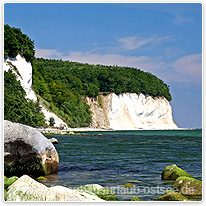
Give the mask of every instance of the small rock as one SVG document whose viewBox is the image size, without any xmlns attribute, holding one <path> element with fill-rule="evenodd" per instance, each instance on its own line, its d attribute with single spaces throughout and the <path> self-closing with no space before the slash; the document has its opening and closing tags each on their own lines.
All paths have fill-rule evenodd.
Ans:
<svg viewBox="0 0 206 206">
<path fill-rule="evenodd" d="M 118 200 L 112 190 L 105 189 L 105 188 L 100 185 L 96 184 L 86 184 L 88 185 L 81 186 L 76 190 L 81 191 L 94 195 L 96 195 L 100 198 L 107 201 L 118 201 Z"/>
<path fill-rule="evenodd" d="M 135 186 L 131 183 L 127 183 L 123 186 L 126 187 L 133 187 Z"/>
<path fill-rule="evenodd" d="M 49 139 L 50 142 L 54 144 L 58 144 L 59 143 L 57 139 L 56 138 L 53 138 Z"/>
<path fill-rule="evenodd" d="M 143 201 L 137 197 L 132 197 L 130 201 Z"/>
<path fill-rule="evenodd" d="M 194 178 L 186 177 L 180 176 L 182 177 L 177 178 L 173 186 L 174 187 L 178 188 L 181 193 L 185 195 L 191 195 L 195 196 L 202 195 L 202 183 L 201 181 Z"/>
<path fill-rule="evenodd" d="M 162 179 L 165 180 L 175 180 L 179 177 L 181 176 L 192 177 L 190 174 L 181 169 L 182 168 L 177 167 L 177 165 L 173 164 L 173 165 L 165 167 L 161 175 Z"/>
<path fill-rule="evenodd" d="M 162 196 L 158 197 L 159 200 L 170 201 L 188 201 L 188 199 L 181 194 L 177 192 L 173 191 L 166 191 L 166 193 Z"/>
</svg>

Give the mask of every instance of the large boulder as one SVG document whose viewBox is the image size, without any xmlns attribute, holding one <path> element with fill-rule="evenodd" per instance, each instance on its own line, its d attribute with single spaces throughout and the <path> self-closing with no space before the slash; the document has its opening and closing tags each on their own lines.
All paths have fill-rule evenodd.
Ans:
<svg viewBox="0 0 206 206">
<path fill-rule="evenodd" d="M 75 190 L 70 189 L 62 186 L 48 187 L 36 181 L 30 177 L 26 175 L 21 176 L 16 182 L 9 186 L 7 193 L 5 195 L 5 200 L 8 201 L 104 201 L 96 196 Z"/>
<path fill-rule="evenodd" d="M 44 175 L 49 174 L 56 173 L 58 166 L 59 161 L 59 157 L 57 152 L 53 144 L 44 136 L 36 129 L 29 126 L 23 125 L 19 123 L 15 123 L 5 120 L 4 121 L 4 174 L 9 176 L 13 175 L 20 176 L 24 174 L 28 174 L 36 176 Z"/>
<path fill-rule="evenodd" d="M 178 178 L 177 178 L 175 182 L 174 183 L 173 187 L 175 187 L 179 189 L 179 193 L 180 192 L 185 195 L 191 195 L 189 196 L 193 195 L 195 196 L 202 195 L 202 183 L 201 181 L 194 178 L 186 177 L 182 176 Z"/>
<path fill-rule="evenodd" d="M 190 174 L 178 167 L 176 166 L 178 165 L 173 164 L 173 165 L 165 167 L 161 175 L 161 176 L 163 180 L 176 180 L 177 178 L 181 176 L 192 177 Z"/>
</svg>

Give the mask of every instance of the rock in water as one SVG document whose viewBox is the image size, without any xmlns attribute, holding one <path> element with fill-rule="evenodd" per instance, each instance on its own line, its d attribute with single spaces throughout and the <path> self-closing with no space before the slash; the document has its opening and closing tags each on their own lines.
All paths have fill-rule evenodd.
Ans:
<svg viewBox="0 0 206 206">
<path fill-rule="evenodd" d="M 177 167 L 177 165 L 173 164 L 173 165 L 165 167 L 163 171 L 161 176 L 163 180 L 176 180 L 177 178 L 181 176 L 192 177 L 190 174 L 181 169 L 182 168 Z"/>
<path fill-rule="evenodd" d="M 24 175 L 21 177 L 14 183 L 8 188 L 8 192 L 5 195 L 5 200 L 8 201 L 104 201 L 95 195 L 88 194 L 83 192 L 82 193 L 78 191 L 74 190 L 61 186 L 50 187 L 50 188 L 38 182 L 26 175 Z"/>
<path fill-rule="evenodd" d="M 182 176 L 178 178 L 177 178 L 175 182 L 173 187 L 177 187 L 182 194 L 187 195 L 201 196 L 202 194 L 202 183 L 201 181 L 194 178 L 186 177 Z"/>
<path fill-rule="evenodd" d="M 166 193 L 162 196 L 157 198 L 160 200 L 169 201 L 188 201 L 188 199 L 181 194 L 177 192 L 173 191 L 166 191 Z"/>
<path fill-rule="evenodd" d="M 18 123 L 13 123 L 4 119 L 4 171 L 5 175 L 13 175 L 20 176 L 24 174 L 29 174 L 37 176 L 48 174 L 56 173 L 58 167 L 59 159 L 58 153 L 52 143 L 44 136 L 38 131 L 34 128 Z"/>
<path fill-rule="evenodd" d="M 48 140 L 53 144 L 58 144 L 59 143 L 57 139 L 56 138 L 52 138 Z"/>
<path fill-rule="evenodd" d="M 107 201 L 118 201 L 118 200 L 115 195 L 113 191 L 105 188 L 100 185 L 96 184 L 86 184 L 88 185 L 81 186 L 78 188 L 76 189 L 81 192 L 85 192 L 92 195 L 96 195 L 100 198 Z"/>
</svg>

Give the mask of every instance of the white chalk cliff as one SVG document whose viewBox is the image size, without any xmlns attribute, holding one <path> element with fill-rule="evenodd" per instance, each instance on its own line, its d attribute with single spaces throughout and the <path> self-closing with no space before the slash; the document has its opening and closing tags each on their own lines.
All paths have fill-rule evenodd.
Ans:
<svg viewBox="0 0 206 206">
<path fill-rule="evenodd" d="M 91 127 L 98 128 L 106 129 L 123 130 L 148 129 L 178 129 L 177 125 L 174 123 L 172 115 L 172 109 L 167 99 L 163 97 L 153 98 L 151 96 L 140 94 L 139 96 L 135 93 L 126 93 L 118 95 L 112 93 L 106 96 L 101 95 L 100 97 L 96 98 L 87 98 L 87 101 L 91 108 L 93 115 L 93 119 Z M 101 98 L 102 105 L 100 107 L 99 103 L 98 98 Z"/>
<path fill-rule="evenodd" d="M 25 58 L 21 57 L 19 54 L 15 57 L 17 58 L 8 58 L 4 60 L 4 62 L 3 67 L 4 71 L 8 71 L 10 69 L 16 74 L 17 78 L 17 80 L 21 82 L 21 86 L 22 86 L 26 93 L 26 98 L 36 101 L 37 101 L 37 99 L 36 95 L 32 89 L 32 67 L 31 63 L 26 61 Z M 67 127 L 67 124 L 55 114 L 51 112 L 45 107 L 42 105 L 41 104 L 42 110 L 43 114 L 44 113 L 47 125 L 48 123 L 49 125 L 49 118 L 52 117 L 54 118 L 55 122 L 54 126 L 56 127 L 60 127 L 62 126 Z"/>
<path fill-rule="evenodd" d="M 134 93 L 126 93 L 118 95 L 111 93 L 106 96 L 102 95 L 98 97 L 89 98 L 89 97 L 86 98 L 87 102 L 90 106 L 92 113 L 92 121 L 91 128 L 102 129 L 126 130 L 145 129 L 178 129 L 177 125 L 174 123 L 172 115 L 172 109 L 167 99 L 163 97 L 153 98 L 150 96 L 142 94 L 138 95 Z M 37 97 L 32 89 L 32 66 L 30 62 L 26 62 L 25 58 L 24 58 L 19 55 L 15 58 L 9 58 L 4 61 L 3 67 L 6 72 L 10 69 L 16 74 L 17 78 L 20 82 L 26 93 L 26 97 L 32 100 L 36 101 Z M 45 106 L 41 105 L 44 115 L 48 125 L 49 118 L 53 117 L 55 121 L 55 127 L 59 127 L 63 126 L 67 128 L 67 124 L 55 114 L 49 111 Z M 101 98 L 101 107 L 99 104 L 98 98 Z"/>
</svg>

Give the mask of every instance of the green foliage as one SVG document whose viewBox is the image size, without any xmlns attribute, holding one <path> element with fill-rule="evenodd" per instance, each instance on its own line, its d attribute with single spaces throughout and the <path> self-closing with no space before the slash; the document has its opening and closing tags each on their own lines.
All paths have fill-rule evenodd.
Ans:
<svg viewBox="0 0 206 206">
<path fill-rule="evenodd" d="M 111 66 L 93 65 L 79 63 L 59 60 L 50 60 L 41 58 L 37 58 L 32 62 L 33 68 L 33 88 L 37 94 L 46 100 L 50 104 L 49 109 L 55 113 L 67 123 L 71 127 L 81 127 L 88 126 L 91 122 L 91 113 L 88 106 L 85 101 L 85 97 L 95 97 L 99 95 L 99 93 L 107 94 L 111 92 L 118 94 L 125 92 L 130 92 L 140 94 L 140 93 L 147 94 L 153 97 L 163 96 L 170 101 L 171 100 L 171 96 L 169 92 L 169 87 L 161 80 L 155 76 L 149 73 L 141 71 L 135 68 Z M 98 98 L 99 104 L 101 106 L 101 99 Z"/>
<path fill-rule="evenodd" d="M 6 24 L 5 26 L 4 24 L 4 55 L 5 57 L 8 56 L 12 58 L 16 57 L 18 55 L 16 54 L 21 54 L 21 56 L 26 57 L 24 58 L 28 61 L 32 61 L 34 58 L 35 53 L 34 46 L 34 41 L 33 41 L 25 34 L 23 34 L 19 28 L 11 27 L 10 26 Z"/>
<path fill-rule="evenodd" d="M 100 95 L 98 95 L 98 103 L 101 109 L 102 107 L 103 109 L 102 100 L 102 99 Z"/>
<path fill-rule="evenodd" d="M 16 78 L 15 73 L 14 75 L 10 69 L 8 72 L 4 71 L 4 119 L 32 126 L 41 126 L 45 125 L 45 122 L 44 115 L 41 111 L 41 108 L 38 101 L 34 102 L 30 100 L 28 102 L 25 98 L 26 94 L 19 81 L 16 80 Z"/>
<path fill-rule="evenodd" d="M 144 72 L 136 68 L 122 67 L 113 66 L 93 65 L 79 63 L 59 60 L 51 60 L 38 58 L 33 61 L 33 65 L 35 68 L 33 72 L 34 83 L 34 87 L 38 94 L 42 96 L 46 94 L 48 90 L 52 90 L 58 97 L 63 95 L 64 90 L 68 90 L 74 94 L 78 94 L 82 96 L 89 96 L 91 97 L 98 96 L 99 92 L 105 93 L 106 92 L 113 92 L 119 94 L 124 92 L 128 92 L 140 94 L 140 93 L 147 94 L 153 97 L 157 97 L 162 96 L 171 101 L 171 96 L 169 92 L 169 86 L 167 85 L 161 80 L 155 76 L 147 72 Z M 47 98 L 47 100 L 52 97 L 50 94 Z M 59 92 L 59 95 L 56 93 Z"/>
<path fill-rule="evenodd" d="M 50 126 L 54 126 L 55 122 L 54 118 L 52 117 L 50 117 L 49 120 L 49 124 Z"/>
</svg>

